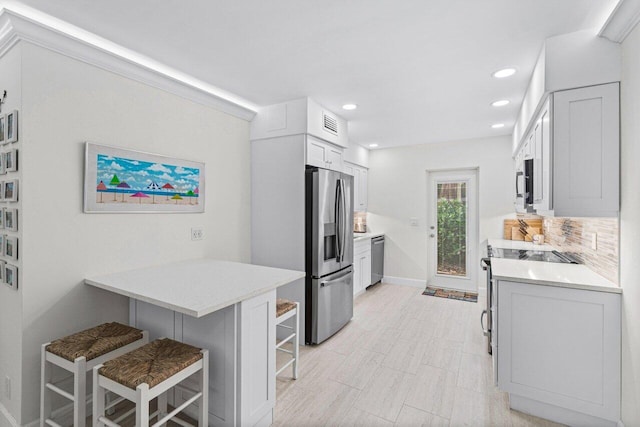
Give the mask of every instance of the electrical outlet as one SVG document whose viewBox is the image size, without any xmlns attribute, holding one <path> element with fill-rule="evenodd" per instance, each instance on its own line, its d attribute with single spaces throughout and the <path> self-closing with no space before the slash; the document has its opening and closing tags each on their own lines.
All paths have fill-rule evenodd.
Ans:
<svg viewBox="0 0 640 427">
<path fill-rule="evenodd" d="M 5 397 L 10 400 L 11 398 L 11 380 L 9 376 L 6 376 L 5 379 Z"/>
<path fill-rule="evenodd" d="M 593 233 L 592 236 L 591 247 L 593 250 L 597 250 L 597 233 Z"/>
<path fill-rule="evenodd" d="M 203 228 L 199 227 L 195 228 L 192 228 L 191 231 L 191 239 L 192 241 L 201 240 L 204 238 L 204 232 Z"/>
</svg>

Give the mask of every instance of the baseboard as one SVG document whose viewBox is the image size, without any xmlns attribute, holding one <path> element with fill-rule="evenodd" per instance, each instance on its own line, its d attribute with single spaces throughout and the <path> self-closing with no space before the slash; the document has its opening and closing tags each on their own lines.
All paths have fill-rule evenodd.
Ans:
<svg viewBox="0 0 640 427">
<path fill-rule="evenodd" d="M 13 427 L 20 427 L 16 420 L 13 417 L 2 403 L 0 403 L 0 415 L 5 419 L 7 423 Z"/>
<path fill-rule="evenodd" d="M 593 427 L 620 427 L 621 421 L 613 421 L 581 413 L 565 408 L 541 402 L 535 400 L 510 393 L 509 396 L 510 408 L 521 412 L 539 417 L 570 426 Z"/>
<path fill-rule="evenodd" d="M 399 285 L 410 286 L 423 289 L 426 288 L 426 280 L 415 279 L 398 277 L 390 276 L 384 276 L 382 280 L 383 283 L 390 284 Z"/>
</svg>

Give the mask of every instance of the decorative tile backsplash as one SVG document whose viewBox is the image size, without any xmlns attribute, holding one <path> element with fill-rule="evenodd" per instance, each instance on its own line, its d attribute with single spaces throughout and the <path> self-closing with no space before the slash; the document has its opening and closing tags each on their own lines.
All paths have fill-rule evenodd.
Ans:
<svg viewBox="0 0 640 427">
<path fill-rule="evenodd" d="M 570 252 L 578 260 L 599 274 L 618 284 L 619 280 L 619 223 L 617 218 L 566 218 L 544 217 L 543 226 L 545 238 L 545 242 L 555 246 L 560 252 Z M 597 250 L 592 249 L 593 233 L 597 233 Z"/>
</svg>

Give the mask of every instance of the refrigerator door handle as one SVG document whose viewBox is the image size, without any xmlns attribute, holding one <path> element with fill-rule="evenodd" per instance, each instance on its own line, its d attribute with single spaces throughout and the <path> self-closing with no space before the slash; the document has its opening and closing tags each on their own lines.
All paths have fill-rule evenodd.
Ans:
<svg viewBox="0 0 640 427">
<path fill-rule="evenodd" d="M 347 217 L 346 200 L 345 181 L 342 179 L 340 179 L 341 190 L 341 194 L 342 200 L 341 207 L 343 222 L 341 226 L 341 262 L 345 261 L 344 260 L 346 241 Z"/>
<path fill-rule="evenodd" d="M 329 286 L 338 283 L 343 282 L 346 277 L 353 274 L 353 271 L 349 271 L 342 275 L 337 278 L 327 281 L 322 281 L 320 284 L 321 287 Z"/>
<path fill-rule="evenodd" d="M 334 217 L 336 238 L 335 239 L 336 261 L 340 262 L 341 247 L 340 246 L 340 199 L 340 186 L 338 180 L 338 184 L 336 187 L 335 199 L 334 204 Z"/>
</svg>

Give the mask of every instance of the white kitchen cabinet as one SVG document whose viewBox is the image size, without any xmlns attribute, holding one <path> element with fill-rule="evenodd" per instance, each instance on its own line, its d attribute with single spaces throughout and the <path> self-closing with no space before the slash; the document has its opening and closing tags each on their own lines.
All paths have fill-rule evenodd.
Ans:
<svg viewBox="0 0 640 427">
<path fill-rule="evenodd" d="M 556 216 L 617 216 L 619 209 L 620 124 L 619 101 L 619 83 L 612 83 L 604 85 L 594 86 L 553 93 L 553 211 Z"/>
<path fill-rule="evenodd" d="M 570 217 L 598 217 L 617 216 L 619 209 L 619 165 L 620 143 L 619 116 L 619 86 L 617 82 L 603 85 L 561 91 L 550 94 L 541 107 L 515 156 L 516 171 L 522 170 L 522 161 L 533 157 L 534 209 L 539 215 Z"/>
<path fill-rule="evenodd" d="M 355 207 L 359 211 L 367 211 L 368 205 L 368 170 L 365 168 L 360 168 L 360 174 L 358 196 L 359 194 L 358 203 Z"/>
<path fill-rule="evenodd" d="M 366 212 L 368 199 L 368 169 L 348 162 L 344 162 L 343 172 L 353 176 L 354 178 L 354 183 L 353 187 L 354 191 L 354 211 L 359 212 Z"/>
<path fill-rule="evenodd" d="M 342 148 L 332 145 L 310 135 L 306 135 L 306 164 L 332 170 L 343 171 L 343 152 Z"/>
<path fill-rule="evenodd" d="M 354 274 L 353 278 L 354 282 L 354 295 L 357 295 L 365 291 L 366 287 L 371 286 L 371 239 L 365 239 L 354 242 L 354 262 L 353 266 L 354 270 Z"/>
<path fill-rule="evenodd" d="M 497 341 L 495 345 L 499 389 L 510 393 L 511 408 L 569 425 L 615 426 L 620 416 L 620 381 L 621 303 L 620 294 L 498 280 L 497 285 Z"/>
<path fill-rule="evenodd" d="M 275 310 L 276 291 L 273 290 L 238 303 L 200 318 L 193 317 L 141 301 L 130 300 L 130 321 L 133 326 L 148 330 L 151 339 L 166 337 L 182 341 L 209 350 L 209 426 L 266 426 L 272 423 L 273 416 L 272 411 L 275 404 Z M 190 380 L 176 390 L 172 404 L 181 404 L 194 395 L 190 390 L 198 388 Z M 187 414 L 197 418 L 194 407 L 186 409 Z"/>
</svg>

